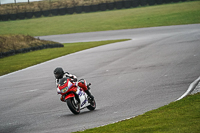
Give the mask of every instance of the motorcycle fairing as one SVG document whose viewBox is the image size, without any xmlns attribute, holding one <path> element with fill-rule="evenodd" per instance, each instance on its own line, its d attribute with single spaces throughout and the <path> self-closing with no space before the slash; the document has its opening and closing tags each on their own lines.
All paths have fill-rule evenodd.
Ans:
<svg viewBox="0 0 200 133">
<path fill-rule="evenodd" d="M 81 108 L 82 109 L 88 106 L 89 104 L 87 98 L 87 94 L 81 89 L 83 88 L 78 88 L 76 94 L 80 95 L 79 96 Z"/>
<path fill-rule="evenodd" d="M 58 84 L 58 88 L 61 90 L 66 87 L 68 87 L 69 90 L 73 85 L 70 81 L 69 83 L 69 80 L 70 79 L 64 78 L 63 79 L 62 78 L 60 82 L 62 82 Z M 65 83 L 67 83 L 68 81 L 68 84 Z"/>
<path fill-rule="evenodd" d="M 71 93 L 69 94 L 65 97 L 65 100 L 67 100 L 67 99 L 75 97 L 75 94 Z"/>
</svg>

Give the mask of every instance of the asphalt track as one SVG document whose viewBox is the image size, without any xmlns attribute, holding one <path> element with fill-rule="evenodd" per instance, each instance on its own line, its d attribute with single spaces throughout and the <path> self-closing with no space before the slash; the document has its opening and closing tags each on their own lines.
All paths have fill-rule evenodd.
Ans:
<svg viewBox="0 0 200 133">
<path fill-rule="evenodd" d="M 115 43 L 86 50 L 68 55 L 6 75 L 0 77 L 0 133 L 53 133 L 57 132 L 62 133 L 77 131 L 100 126 L 142 114 L 148 111 L 170 103 L 174 101 L 184 94 L 190 84 L 200 76 L 200 24 L 194 24 L 192 25 L 185 25 L 135 29 L 112 31 L 84 33 L 65 35 L 44 36 L 39 38 L 63 42 L 91 41 L 121 39 L 124 38 L 132 40 L 123 42 Z M 85 78 L 87 81 L 92 83 L 92 92 L 95 97 L 97 104 L 96 110 L 91 112 L 86 109 L 82 110 L 80 115 L 74 115 L 70 112 L 65 103 L 60 102 L 59 97 L 56 93 L 53 71 L 57 66 L 61 66 L 67 71 L 76 75 L 80 78 Z"/>
</svg>

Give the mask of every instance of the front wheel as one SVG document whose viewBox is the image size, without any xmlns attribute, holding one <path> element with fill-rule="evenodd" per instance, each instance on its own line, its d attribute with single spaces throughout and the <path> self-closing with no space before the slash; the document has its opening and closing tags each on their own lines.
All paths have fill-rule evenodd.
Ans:
<svg viewBox="0 0 200 133">
<path fill-rule="evenodd" d="M 72 113 L 77 114 L 81 113 L 80 112 L 80 104 L 77 104 L 76 100 L 74 99 L 76 98 L 70 98 L 66 100 L 68 106 Z"/>
<path fill-rule="evenodd" d="M 90 110 L 90 111 L 95 110 L 96 106 L 96 103 L 94 99 L 92 100 L 94 101 L 91 101 L 89 106 L 86 107 Z"/>
</svg>

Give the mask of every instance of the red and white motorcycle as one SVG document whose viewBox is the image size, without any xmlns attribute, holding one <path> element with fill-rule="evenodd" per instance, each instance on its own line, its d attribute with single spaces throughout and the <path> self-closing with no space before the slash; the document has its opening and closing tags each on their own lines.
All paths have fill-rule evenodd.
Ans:
<svg viewBox="0 0 200 133">
<path fill-rule="evenodd" d="M 61 78 L 59 82 L 58 87 L 60 91 L 59 95 L 60 94 L 61 94 L 63 99 L 67 104 L 72 113 L 77 114 L 79 114 L 81 109 L 87 108 L 87 109 L 91 110 L 95 110 L 96 106 L 96 103 L 94 99 L 92 101 L 91 99 L 83 90 L 83 89 L 79 87 L 76 83 L 73 82 L 72 83 L 70 78 Z M 89 87 L 92 84 L 88 84 L 88 89 Z"/>
</svg>

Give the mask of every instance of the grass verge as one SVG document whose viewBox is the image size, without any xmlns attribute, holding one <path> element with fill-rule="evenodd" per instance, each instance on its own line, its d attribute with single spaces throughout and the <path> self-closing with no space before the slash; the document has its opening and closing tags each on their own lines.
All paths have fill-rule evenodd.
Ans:
<svg viewBox="0 0 200 133">
<path fill-rule="evenodd" d="M 134 133 L 196 133 L 200 131 L 200 93 L 196 93 L 198 94 L 188 96 L 179 101 L 170 103 L 169 105 L 164 106 L 152 111 L 150 111 L 144 114 L 131 119 L 101 127 L 86 130 L 80 133 Z"/>
<path fill-rule="evenodd" d="M 22 34 L 34 36 L 38 36 L 58 34 L 78 33 L 83 32 L 100 31 L 137 28 L 147 27 L 174 25 L 189 24 L 200 23 L 200 1 L 192 1 L 190 2 L 183 2 L 171 4 L 160 5 L 143 7 L 127 9 L 118 10 L 101 12 L 77 14 L 51 17 L 47 17 L 31 19 L 12 21 L 0 22 L 0 34 Z"/>
<path fill-rule="evenodd" d="M 6 74 L 34 65 L 62 56 L 79 51 L 107 44 L 112 43 L 129 40 L 127 39 L 124 39 L 120 40 L 111 40 L 107 41 L 91 42 L 72 43 L 67 43 L 63 45 L 65 46 L 60 48 L 46 49 L 35 51 L 31 51 L 33 52 L 19 54 L 12 56 L 7 57 L 0 59 L 0 76 Z"/>
</svg>

